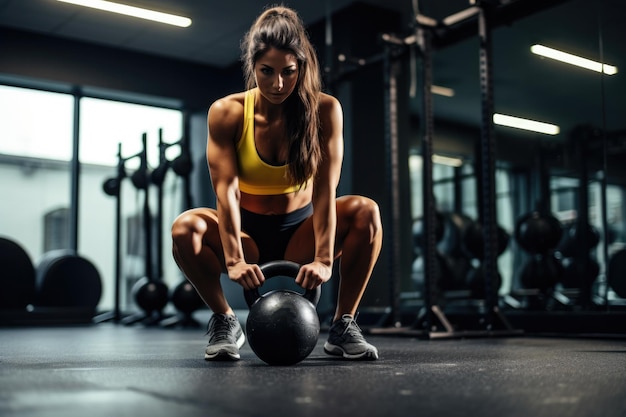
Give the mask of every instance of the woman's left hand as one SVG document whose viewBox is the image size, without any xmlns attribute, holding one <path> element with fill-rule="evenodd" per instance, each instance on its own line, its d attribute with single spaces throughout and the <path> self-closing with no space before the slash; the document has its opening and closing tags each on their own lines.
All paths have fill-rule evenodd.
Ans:
<svg viewBox="0 0 626 417">
<path fill-rule="evenodd" d="M 300 285 L 303 289 L 311 290 L 328 281 L 332 275 L 332 267 L 318 261 L 315 261 L 311 263 L 302 265 L 295 280 L 296 284 Z"/>
</svg>

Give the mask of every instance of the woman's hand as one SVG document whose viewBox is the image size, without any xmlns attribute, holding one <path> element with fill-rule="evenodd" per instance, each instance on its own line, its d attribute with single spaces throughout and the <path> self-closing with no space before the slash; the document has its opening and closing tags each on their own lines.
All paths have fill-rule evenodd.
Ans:
<svg viewBox="0 0 626 417">
<path fill-rule="evenodd" d="M 265 278 L 260 268 L 257 264 L 249 264 L 245 262 L 240 262 L 227 267 L 228 276 L 231 280 L 242 286 L 245 290 L 249 290 L 257 288 L 261 286 L 265 280 Z"/>
<path fill-rule="evenodd" d="M 295 280 L 296 284 L 307 290 L 312 290 L 329 280 L 332 275 L 332 267 L 324 263 L 317 261 L 308 264 L 302 265 Z"/>
</svg>

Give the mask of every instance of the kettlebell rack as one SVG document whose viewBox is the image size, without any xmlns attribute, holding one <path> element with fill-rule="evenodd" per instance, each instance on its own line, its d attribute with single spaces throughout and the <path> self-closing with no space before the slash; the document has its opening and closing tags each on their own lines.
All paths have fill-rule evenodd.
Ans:
<svg viewBox="0 0 626 417">
<path fill-rule="evenodd" d="M 116 202 L 115 211 L 115 257 L 114 261 L 115 265 L 114 284 L 114 307 L 113 311 L 100 314 L 94 318 L 94 323 L 100 323 L 108 321 L 112 321 L 117 324 L 122 320 L 121 303 L 121 278 L 122 274 L 121 249 L 121 212 L 122 208 L 121 189 L 123 179 L 127 177 L 125 166 L 126 162 L 130 160 L 141 156 L 141 152 L 135 154 L 127 157 L 122 157 L 122 145 L 121 141 L 118 145 L 117 157 L 118 159 L 116 176 L 108 179 L 103 184 L 103 189 L 104 193 L 115 198 Z"/>
<path fill-rule="evenodd" d="M 103 190 L 106 194 L 116 198 L 115 221 L 115 249 L 114 306 L 113 311 L 100 314 L 93 319 L 95 323 L 110 321 L 127 325 L 138 323 L 171 327 L 178 325 L 189 326 L 196 324 L 186 316 L 191 314 L 190 310 L 196 310 L 203 305 L 194 289 L 189 291 L 184 280 L 170 296 L 168 288 L 163 279 L 162 233 L 163 185 L 168 169 L 172 168 L 175 173 L 185 179 L 185 187 L 187 206 L 192 205 L 188 182 L 188 176 L 193 168 L 186 138 L 170 144 L 163 141 L 163 130 L 159 128 L 159 166 L 153 170 L 149 168 L 147 154 L 147 133 L 142 134 L 142 149 L 137 153 L 126 157 L 122 156 L 122 143 L 118 144 L 117 176 L 104 180 Z M 143 192 L 142 227 L 144 252 L 144 276 L 136 282 L 131 291 L 134 301 L 142 311 L 125 315 L 121 310 L 122 267 L 122 203 L 121 192 L 123 180 L 128 176 L 135 188 Z M 170 317 L 162 312 L 171 298 L 177 310 L 184 310 L 183 317 Z M 150 206 L 151 198 L 150 189 L 152 185 L 158 186 L 158 209 L 154 219 Z M 165 153 L 168 148 L 177 145 L 181 145 L 181 155 L 173 161 L 167 160 Z M 126 172 L 126 162 L 139 157 L 139 167 L 130 177 Z M 156 253 L 156 260 L 152 255 Z"/>
</svg>

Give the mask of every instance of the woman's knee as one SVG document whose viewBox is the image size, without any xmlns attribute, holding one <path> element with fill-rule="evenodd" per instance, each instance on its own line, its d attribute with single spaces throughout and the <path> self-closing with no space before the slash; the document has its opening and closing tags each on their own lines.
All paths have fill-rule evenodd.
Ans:
<svg viewBox="0 0 626 417">
<path fill-rule="evenodd" d="M 351 213 L 352 223 L 352 228 L 368 234 L 372 238 L 379 236 L 382 232 L 382 223 L 379 205 L 377 202 L 367 197 L 361 196 L 352 196 L 348 202 L 348 209 Z"/>
<path fill-rule="evenodd" d="M 176 218 L 172 224 L 171 231 L 172 241 L 175 246 L 192 243 L 194 240 L 198 240 L 202 241 L 207 234 L 210 233 L 211 222 L 211 217 L 196 209 L 192 209 L 182 213 Z"/>
<path fill-rule="evenodd" d="M 172 238 L 176 241 L 190 236 L 200 225 L 198 221 L 197 216 L 192 213 L 188 212 L 184 212 L 177 217 L 172 224 L 171 230 Z"/>
</svg>

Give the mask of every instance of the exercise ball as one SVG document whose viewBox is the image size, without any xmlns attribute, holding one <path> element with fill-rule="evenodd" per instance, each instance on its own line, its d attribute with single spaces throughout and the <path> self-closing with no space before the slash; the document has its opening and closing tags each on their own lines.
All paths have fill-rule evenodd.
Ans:
<svg viewBox="0 0 626 417">
<path fill-rule="evenodd" d="M 263 295 L 259 294 L 258 289 L 244 291 L 244 296 L 250 309 L 246 322 L 246 332 L 249 344 L 255 354 L 267 364 L 281 366 L 293 365 L 302 361 L 311 353 L 317 344 L 320 328 L 319 318 L 315 307 L 321 294 L 321 287 L 311 291 L 307 290 L 304 294 L 289 290 L 276 290 L 270 291 Z M 260 266 L 266 279 L 278 276 L 296 277 L 300 266 L 294 263 L 285 261 L 274 261 Z"/>
<path fill-rule="evenodd" d="M 102 294 L 102 284 L 99 272 L 95 266 L 90 261 L 71 250 L 56 250 L 45 253 L 40 259 L 36 268 L 36 287 L 35 306 L 52 307 L 87 308 L 96 309 Z"/>
<path fill-rule="evenodd" d="M 35 268 L 30 258 L 24 249 L 16 242 L 6 238 L 0 237 L 0 267 L 2 272 L 0 274 L 0 309 L 22 309 L 34 302 L 35 292 Z"/>
</svg>

